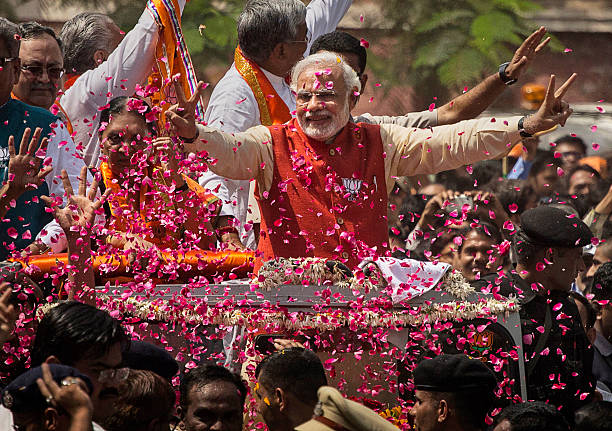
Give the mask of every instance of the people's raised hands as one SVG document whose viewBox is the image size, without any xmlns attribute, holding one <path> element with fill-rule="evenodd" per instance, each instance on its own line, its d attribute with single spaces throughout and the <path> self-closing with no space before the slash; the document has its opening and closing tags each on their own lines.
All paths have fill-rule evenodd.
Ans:
<svg viewBox="0 0 612 431">
<path fill-rule="evenodd" d="M 178 102 L 177 104 L 173 105 L 165 112 L 166 118 L 170 121 L 175 133 L 185 141 L 192 141 L 196 139 L 198 134 L 195 117 L 196 107 L 200 99 L 201 94 L 205 87 L 203 82 L 198 82 L 196 90 L 192 96 L 188 100 L 185 95 L 182 87 L 179 82 L 174 82 L 174 86 Z"/>
<path fill-rule="evenodd" d="M 545 98 L 540 107 L 536 113 L 525 118 L 523 125 L 525 132 L 532 135 L 538 132 L 548 130 L 558 124 L 564 126 L 568 118 L 573 112 L 568 103 L 562 99 L 571 85 L 577 78 L 577 74 L 573 73 L 570 77 L 555 93 L 555 75 L 551 75 Z"/>
<path fill-rule="evenodd" d="M 52 170 L 52 166 L 47 166 L 41 169 L 41 158 L 36 155 L 41 150 L 46 152 L 48 139 L 44 138 L 40 142 L 40 137 L 42 132 L 42 128 L 36 128 L 32 136 L 30 128 L 26 128 L 22 136 L 18 154 L 15 149 L 15 138 L 11 135 L 8 140 L 9 161 L 8 168 L 8 194 L 12 197 L 16 199 L 27 190 L 35 188 L 41 185 L 45 178 Z"/>
<path fill-rule="evenodd" d="M 417 224 L 418 227 L 422 230 L 429 225 L 434 225 L 436 220 L 436 214 L 450 204 L 453 199 L 462 193 L 450 190 L 446 190 L 432 197 L 427 203 Z"/>
<path fill-rule="evenodd" d="M 18 313 L 14 306 L 9 303 L 12 292 L 10 284 L 5 282 L 5 283 L 0 284 L 0 291 L 2 291 L 2 295 L 0 297 L 0 345 L 6 342 L 11 336 L 15 328 Z"/>
<path fill-rule="evenodd" d="M 52 406 L 63 409 L 70 417 L 72 422 L 78 419 L 82 420 L 83 424 L 87 424 L 91 425 L 91 419 L 93 411 L 93 406 L 87 391 L 87 386 L 82 380 L 76 377 L 67 377 L 63 379 L 59 386 L 53 378 L 50 370 L 48 364 L 44 363 L 41 366 L 43 378 L 37 379 L 37 384 L 42 395 Z"/>
<path fill-rule="evenodd" d="M 183 178 L 179 172 L 179 166 L 175 149 L 175 144 L 171 138 L 166 136 L 159 136 L 152 141 L 152 145 L 161 166 L 164 171 L 169 172 L 177 187 L 179 187 L 184 184 Z"/>
<path fill-rule="evenodd" d="M 550 36 L 542 41 L 546 32 L 545 27 L 541 27 L 535 31 L 528 37 L 525 40 L 516 51 L 510 63 L 506 68 L 506 75 L 513 79 L 518 79 L 522 73 L 526 70 L 529 64 L 537 55 L 550 41 Z"/>
<path fill-rule="evenodd" d="M 60 225 L 64 231 L 68 240 L 82 237 L 90 235 L 93 227 L 96 213 L 110 192 L 108 188 L 102 197 L 96 198 L 99 182 L 98 178 L 94 178 L 88 192 L 87 189 L 87 167 L 83 166 L 79 178 L 79 187 L 78 194 L 75 195 L 66 171 L 62 170 L 61 177 L 66 195 L 66 206 L 62 208 L 55 199 L 45 196 L 42 197 L 43 201 L 52 209 L 56 220 Z"/>
</svg>

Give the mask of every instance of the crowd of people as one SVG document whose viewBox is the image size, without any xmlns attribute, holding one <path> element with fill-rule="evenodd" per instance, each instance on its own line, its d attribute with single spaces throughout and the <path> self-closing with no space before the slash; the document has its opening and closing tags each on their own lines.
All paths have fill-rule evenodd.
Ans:
<svg viewBox="0 0 612 431">
<path fill-rule="evenodd" d="M 125 35 L 107 15 L 85 11 L 66 22 L 59 34 L 37 22 L 16 24 L 0 17 L 1 270 L 0 335 L 2 349 L 0 429 L 26 430 L 186 431 L 258 429 L 281 430 L 381 430 L 413 427 L 418 430 L 612 430 L 612 187 L 605 158 L 591 155 L 582 138 L 570 133 L 541 150 L 540 139 L 566 122 L 573 111 L 564 96 L 578 75 L 570 74 L 560 86 L 553 74 L 537 107 L 523 116 L 493 117 L 480 114 L 504 91 L 519 81 L 550 40 L 542 26 L 527 37 L 505 64 L 470 90 L 439 107 L 395 117 L 353 113 L 367 84 L 367 42 L 335 28 L 351 5 L 351 0 L 248 0 L 237 22 L 238 43 L 231 67 L 214 88 L 208 106 L 201 105 L 206 85 L 197 81 L 181 35 L 180 18 L 186 0 L 150 0 L 135 27 Z M 194 330 L 193 316 L 208 310 L 206 303 L 195 303 L 189 289 L 219 281 L 223 276 L 193 277 L 172 301 L 177 316 L 189 308 L 192 318 L 173 323 L 126 317 L 99 297 L 99 284 L 112 285 L 98 257 L 127 262 L 127 277 L 112 279 L 122 302 L 140 295 L 154 301 L 157 285 L 172 283 L 193 268 L 168 260 L 192 252 L 246 253 L 253 258 L 253 290 L 266 262 L 319 258 L 354 275 L 362 262 L 388 258 L 405 268 L 429 261 L 463 277 L 472 291 L 514 306 L 520 317 L 520 347 L 513 342 L 498 348 L 489 329 L 498 317 L 491 310 L 485 325 L 460 316 L 452 323 L 426 315 L 423 326 L 414 325 L 407 343 L 391 348 L 390 329 L 346 324 L 327 340 L 321 332 L 272 329 L 262 348 L 245 322 L 222 326 L 211 321 Z M 384 388 L 369 389 L 367 401 L 343 392 L 345 376 L 336 384 L 335 363 L 364 370 L 364 381 L 383 378 L 396 398 L 393 404 L 376 399 Z M 35 264 L 45 257 L 58 264 L 34 282 Z M 363 312 L 388 313 L 382 301 Z M 156 343 L 139 340 L 149 329 Z M 232 312 L 237 302 L 216 303 Z M 508 373 L 521 362 L 522 375 Z M 325 297 L 312 285 L 313 296 Z"/>
</svg>

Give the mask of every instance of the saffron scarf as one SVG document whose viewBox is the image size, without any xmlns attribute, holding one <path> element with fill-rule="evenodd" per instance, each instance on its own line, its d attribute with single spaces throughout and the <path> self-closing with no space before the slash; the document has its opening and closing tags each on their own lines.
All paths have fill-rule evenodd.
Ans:
<svg viewBox="0 0 612 431">
<path fill-rule="evenodd" d="M 263 72 L 258 65 L 245 57 L 238 46 L 235 51 L 234 59 L 236 68 L 240 74 L 250 87 L 257 101 L 260 113 L 260 120 L 261 124 L 266 126 L 283 124 L 290 120 L 292 117 L 288 107 L 277 93 Z"/>
<path fill-rule="evenodd" d="M 156 49 L 156 72 L 149 77 L 149 84 L 158 89 L 151 97 L 154 106 L 158 106 L 163 113 L 172 104 L 168 102 L 176 99 L 172 83 L 172 79 L 178 79 L 187 98 L 194 94 L 198 83 L 191 59 L 182 33 L 181 24 L 180 9 L 176 0 L 149 0 L 146 7 L 152 14 L 160 29 L 160 37 Z M 196 110 L 196 116 L 202 120 L 204 111 L 199 101 Z M 163 124 L 163 115 L 160 115 L 159 120 Z"/>
</svg>

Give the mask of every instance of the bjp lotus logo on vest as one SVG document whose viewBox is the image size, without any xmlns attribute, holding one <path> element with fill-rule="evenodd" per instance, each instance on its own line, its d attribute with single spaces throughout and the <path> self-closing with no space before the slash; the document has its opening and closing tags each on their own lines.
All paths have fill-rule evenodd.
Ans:
<svg viewBox="0 0 612 431">
<path fill-rule="evenodd" d="M 343 185 L 347 193 L 349 194 L 348 199 L 350 201 L 355 201 L 360 190 L 363 184 L 363 180 L 352 178 L 342 178 Z"/>
</svg>

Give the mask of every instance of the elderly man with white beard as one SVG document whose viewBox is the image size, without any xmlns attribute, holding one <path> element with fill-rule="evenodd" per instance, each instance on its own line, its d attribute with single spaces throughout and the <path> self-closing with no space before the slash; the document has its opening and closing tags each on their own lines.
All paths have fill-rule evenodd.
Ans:
<svg viewBox="0 0 612 431">
<path fill-rule="evenodd" d="M 257 182 L 256 194 L 262 217 L 262 221 L 256 269 L 265 261 L 279 257 L 321 257 L 339 260 L 352 267 L 371 254 L 384 255 L 387 250 L 387 200 L 396 176 L 437 173 L 481 160 L 500 157 L 524 137 L 560 124 L 564 125 L 572 111 L 562 97 L 577 75 L 573 75 L 554 95 L 555 77 L 551 78 L 545 101 L 536 113 L 526 117 L 486 118 L 430 129 L 415 129 L 392 125 L 353 124 L 349 122 L 350 112 L 359 94 L 360 83 L 355 71 L 334 53 L 320 52 L 299 62 L 292 72 L 292 89 L 296 95 L 297 117 L 283 125 L 257 126 L 242 133 L 230 134 L 200 125 L 196 126 L 193 111 L 197 95 L 172 107 L 167 115 L 181 137 L 193 137 L 194 142 L 185 144 L 185 151 L 198 152 L 212 159 L 210 166 L 213 171 L 228 178 L 243 180 L 254 178 Z"/>
</svg>

